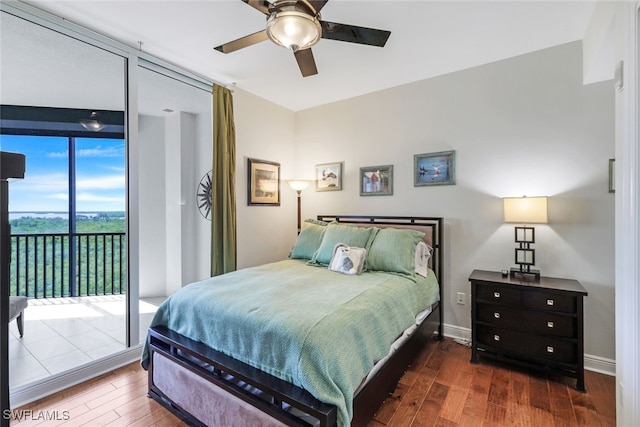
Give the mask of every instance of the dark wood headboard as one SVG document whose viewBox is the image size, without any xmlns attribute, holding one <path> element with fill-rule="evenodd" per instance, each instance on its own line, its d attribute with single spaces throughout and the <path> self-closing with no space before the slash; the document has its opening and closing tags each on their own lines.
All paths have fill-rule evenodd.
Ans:
<svg viewBox="0 0 640 427">
<path fill-rule="evenodd" d="M 443 259 L 443 218 L 437 217 L 417 217 L 395 216 L 365 216 L 343 215 L 318 215 L 316 219 L 327 222 L 336 221 L 340 223 L 351 224 L 362 226 L 367 226 L 403 228 L 415 229 L 425 233 L 424 241 L 432 247 L 433 251 L 431 259 L 431 267 L 438 279 L 441 298 L 443 297 L 443 276 L 444 270 Z"/>
</svg>

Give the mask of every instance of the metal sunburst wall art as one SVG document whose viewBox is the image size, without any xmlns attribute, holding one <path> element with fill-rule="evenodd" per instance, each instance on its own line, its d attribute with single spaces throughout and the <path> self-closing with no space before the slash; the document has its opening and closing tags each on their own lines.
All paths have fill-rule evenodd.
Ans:
<svg viewBox="0 0 640 427">
<path fill-rule="evenodd" d="M 201 179 L 197 189 L 197 203 L 199 211 L 204 218 L 211 221 L 212 195 L 212 170 L 210 170 Z"/>
</svg>

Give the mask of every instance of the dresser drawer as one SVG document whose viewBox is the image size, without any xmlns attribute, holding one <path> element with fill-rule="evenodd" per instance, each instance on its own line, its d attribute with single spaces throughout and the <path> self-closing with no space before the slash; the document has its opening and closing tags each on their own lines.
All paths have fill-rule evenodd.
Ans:
<svg viewBox="0 0 640 427">
<path fill-rule="evenodd" d="M 576 319 L 570 316 L 556 314 L 544 312 L 524 310 L 495 304 L 478 303 L 476 308 L 477 310 L 476 319 L 480 322 L 489 324 L 504 329 L 511 329 L 539 335 L 546 335 L 564 337 L 570 338 L 575 336 L 577 329 Z"/>
<path fill-rule="evenodd" d="M 521 290 L 502 286 L 497 286 L 489 284 L 477 284 L 476 293 L 476 297 L 478 301 L 483 301 L 519 307 L 521 304 L 521 297 L 522 299 Z"/>
<path fill-rule="evenodd" d="M 524 333 L 487 326 L 479 325 L 477 333 L 477 343 L 492 347 L 496 349 L 519 354 L 523 357 L 541 359 L 569 364 L 576 364 L 578 351 L 576 343 L 558 338 L 551 337 L 533 336 Z"/>
<path fill-rule="evenodd" d="M 523 307 L 538 310 L 568 313 L 575 313 L 577 309 L 576 297 L 552 293 L 531 291 L 523 292 L 523 297 L 522 301 Z"/>
</svg>

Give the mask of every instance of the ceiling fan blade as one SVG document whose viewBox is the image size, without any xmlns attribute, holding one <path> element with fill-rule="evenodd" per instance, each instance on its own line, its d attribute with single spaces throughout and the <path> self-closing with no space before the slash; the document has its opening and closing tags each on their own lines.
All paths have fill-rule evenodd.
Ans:
<svg viewBox="0 0 640 427">
<path fill-rule="evenodd" d="M 270 15 L 269 8 L 271 4 L 265 0 L 242 0 L 242 1 L 250 6 L 266 15 Z"/>
<path fill-rule="evenodd" d="M 325 6 L 328 1 L 329 0 L 307 0 L 307 4 L 308 3 L 312 6 L 316 13 L 316 16 L 320 11 L 324 6 Z"/>
<path fill-rule="evenodd" d="M 243 37 L 216 47 L 214 49 L 226 54 L 261 42 L 267 40 L 268 38 L 266 31 L 267 30 L 263 30 Z"/>
<path fill-rule="evenodd" d="M 322 31 L 322 38 L 354 43 L 383 47 L 385 44 L 391 33 L 390 31 L 375 29 L 325 21 L 321 21 Z"/>
<path fill-rule="evenodd" d="M 311 48 L 300 50 L 297 50 L 294 54 L 303 77 L 314 75 L 318 73 L 313 55 Z"/>
</svg>

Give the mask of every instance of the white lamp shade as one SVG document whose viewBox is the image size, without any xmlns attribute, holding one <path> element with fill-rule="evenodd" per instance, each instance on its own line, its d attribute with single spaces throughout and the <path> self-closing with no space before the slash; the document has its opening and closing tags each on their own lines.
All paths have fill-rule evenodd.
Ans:
<svg viewBox="0 0 640 427">
<path fill-rule="evenodd" d="M 287 180 L 287 182 L 292 189 L 297 191 L 301 191 L 305 189 L 309 186 L 311 181 L 307 180 Z"/>
<path fill-rule="evenodd" d="M 537 223 L 548 223 L 548 218 L 547 213 L 548 197 L 510 197 L 503 199 L 504 203 L 504 222 L 509 223 L 520 223 L 524 224 Z"/>
</svg>

